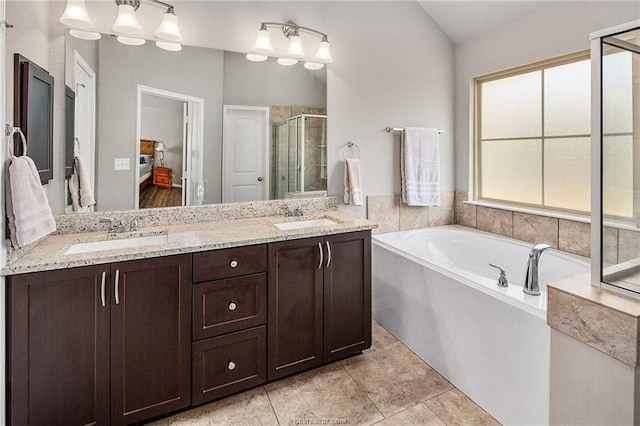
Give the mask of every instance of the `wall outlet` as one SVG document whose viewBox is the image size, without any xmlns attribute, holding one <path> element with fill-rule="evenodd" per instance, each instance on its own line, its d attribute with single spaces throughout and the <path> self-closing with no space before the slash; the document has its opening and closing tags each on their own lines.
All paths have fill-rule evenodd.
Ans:
<svg viewBox="0 0 640 426">
<path fill-rule="evenodd" d="M 129 158 L 115 158 L 114 161 L 114 171 L 130 170 L 130 162 Z"/>
<path fill-rule="evenodd" d="M 206 187 L 205 186 L 205 182 L 194 182 L 193 189 L 193 199 L 194 203 L 201 203 L 205 198 Z"/>
</svg>

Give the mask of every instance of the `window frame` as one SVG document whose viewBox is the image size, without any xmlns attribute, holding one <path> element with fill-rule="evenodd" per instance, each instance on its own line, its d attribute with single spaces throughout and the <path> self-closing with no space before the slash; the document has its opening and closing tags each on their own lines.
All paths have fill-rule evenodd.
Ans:
<svg viewBox="0 0 640 426">
<path fill-rule="evenodd" d="M 544 205 L 544 145 L 546 139 L 554 139 L 587 138 L 591 141 L 591 132 L 586 134 L 557 136 L 545 134 L 544 107 L 544 70 L 590 59 L 590 50 L 587 49 L 553 58 L 548 59 L 479 76 L 473 79 L 473 135 L 472 139 L 473 147 L 473 180 L 472 184 L 473 192 L 473 201 L 543 211 L 551 213 L 559 213 L 582 216 L 590 216 L 590 211 L 576 210 Z M 493 81 L 525 74 L 537 71 L 542 71 L 541 98 L 541 133 L 540 137 L 542 153 L 542 204 L 529 203 L 485 197 L 482 196 L 482 171 L 481 128 L 482 112 L 481 108 L 482 102 L 481 88 L 482 84 Z M 503 139 L 514 140 L 523 139 L 538 139 L 538 137 L 515 137 Z M 498 141 L 504 138 L 493 138 L 488 140 Z"/>
</svg>

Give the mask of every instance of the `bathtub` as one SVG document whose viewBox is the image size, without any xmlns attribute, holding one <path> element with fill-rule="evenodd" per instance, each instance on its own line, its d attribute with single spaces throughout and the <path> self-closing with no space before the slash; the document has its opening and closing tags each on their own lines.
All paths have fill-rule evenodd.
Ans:
<svg viewBox="0 0 640 426">
<path fill-rule="evenodd" d="M 589 259 L 552 250 L 542 253 L 539 264 L 541 296 L 529 296 L 522 292 L 528 254 L 533 244 L 454 225 L 377 235 L 373 237 L 372 254 L 373 318 L 448 380 L 504 425 L 548 425 L 549 407 L 549 328 L 546 324 L 546 283 L 589 272 Z M 492 263 L 506 270 L 509 288 L 497 287 L 498 271 L 487 264 Z"/>
</svg>

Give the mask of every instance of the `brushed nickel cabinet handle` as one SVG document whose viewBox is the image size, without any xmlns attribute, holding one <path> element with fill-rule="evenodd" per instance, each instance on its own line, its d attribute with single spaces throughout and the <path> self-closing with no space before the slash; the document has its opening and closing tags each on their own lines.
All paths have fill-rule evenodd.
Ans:
<svg viewBox="0 0 640 426">
<path fill-rule="evenodd" d="M 234 311 L 237 307 L 237 305 L 233 302 L 231 302 L 228 307 L 228 308 L 230 311 Z"/>
<path fill-rule="evenodd" d="M 235 268 L 238 266 L 238 261 L 236 260 L 232 260 L 230 263 L 230 267 Z"/>
<path fill-rule="evenodd" d="M 115 303 L 118 304 L 119 304 L 119 270 L 116 270 L 115 277 Z"/>
<path fill-rule="evenodd" d="M 321 243 L 318 243 L 319 251 L 320 255 L 320 259 L 318 269 L 320 269 L 322 268 L 323 260 L 323 251 Z"/>
<path fill-rule="evenodd" d="M 101 289 L 101 302 L 103 307 L 106 306 L 105 296 L 106 288 L 106 272 L 104 271 L 102 272 Z"/>
<path fill-rule="evenodd" d="M 329 266 L 331 262 L 331 251 L 330 244 L 327 240 L 326 242 L 327 252 L 327 260 L 326 267 L 330 267 Z"/>
<path fill-rule="evenodd" d="M 228 364 L 228 370 L 234 370 L 236 368 L 236 364 L 232 361 L 231 360 Z"/>
</svg>

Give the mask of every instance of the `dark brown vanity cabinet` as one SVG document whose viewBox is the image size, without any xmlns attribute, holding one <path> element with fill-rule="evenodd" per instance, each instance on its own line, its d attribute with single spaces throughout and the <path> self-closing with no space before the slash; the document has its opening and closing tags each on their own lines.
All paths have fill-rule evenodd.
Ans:
<svg viewBox="0 0 640 426">
<path fill-rule="evenodd" d="M 272 380 L 292 374 L 361 352 L 371 346 L 371 238 L 370 231 L 357 232 L 273 243 L 269 245 L 269 264 L 268 379 Z"/>
<path fill-rule="evenodd" d="M 266 378 L 267 274 L 267 245 L 256 245 L 198 253 L 194 254 L 193 314 L 192 377 L 192 397 L 194 405 L 206 402 L 265 383 Z"/>
<path fill-rule="evenodd" d="M 331 235 L 324 238 L 326 252 L 329 259 L 325 258 L 324 281 L 324 346 L 323 361 L 327 363 L 356 354 L 371 346 L 371 231 L 362 231 L 351 233 Z"/>
<path fill-rule="evenodd" d="M 91 424 L 116 425 L 134 423 L 182 408 L 190 405 L 190 313 L 191 255 L 166 257 L 20 275 L 9 277 L 7 286 L 8 320 L 8 419 L 12 425 L 49 424 L 82 425 Z"/>
</svg>

